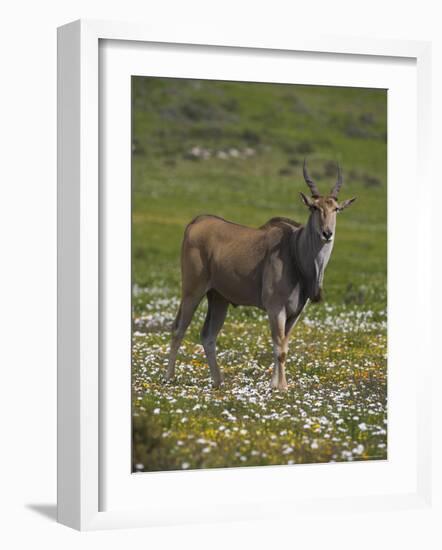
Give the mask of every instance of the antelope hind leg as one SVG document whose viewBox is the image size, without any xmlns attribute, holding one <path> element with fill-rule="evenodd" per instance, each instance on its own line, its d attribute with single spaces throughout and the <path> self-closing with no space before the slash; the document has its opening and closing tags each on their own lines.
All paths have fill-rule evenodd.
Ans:
<svg viewBox="0 0 442 550">
<path fill-rule="evenodd" d="M 219 387 L 223 381 L 223 376 L 219 368 L 216 357 L 216 343 L 217 337 L 224 323 L 228 308 L 228 302 L 218 293 L 214 290 L 210 290 L 207 294 L 208 305 L 208 309 L 205 321 L 201 333 L 201 338 L 208 362 L 214 388 Z"/>
<path fill-rule="evenodd" d="M 194 313 L 202 297 L 198 295 L 186 296 L 181 301 L 177 315 L 172 327 L 172 333 L 168 365 L 165 378 L 168 381 L 173 380 L 175 373 L 175 366 L 177 353 L 186 331 L 192 319 Z"/>
</svg>

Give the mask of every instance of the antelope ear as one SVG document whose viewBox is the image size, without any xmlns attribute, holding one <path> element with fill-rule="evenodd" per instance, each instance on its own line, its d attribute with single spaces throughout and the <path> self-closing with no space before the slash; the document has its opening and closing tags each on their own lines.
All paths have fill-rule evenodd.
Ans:
<svg viewBox="0 0 442 550">
<path fill-rule="evenodd" d="M 350 206 L 356 199 L 356 197 L 352 197 L 354 198 L 348 199 L 344 201 L 338 205 L 338 210 L 341 211 Z"/>
<path fill-rule="evenodd" d="M 300 192 L 300 195 L 303 202 L 308 208 L 312 208 L 314 205 L 314 201 L 303 193 L 304 192 Z"/>
</svg>

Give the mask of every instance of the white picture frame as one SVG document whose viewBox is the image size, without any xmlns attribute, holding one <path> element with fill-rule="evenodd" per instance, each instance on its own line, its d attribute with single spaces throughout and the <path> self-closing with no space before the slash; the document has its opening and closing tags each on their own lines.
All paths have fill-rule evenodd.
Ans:
<svg viewBox="0 0 442 550">
<path fill-rule="evenodd" d="M 186 522 L 268 517 L 269 510 L 262 509 L 267 498 L 275 503 L 275 494 L 252 503 L 240 513 L 236 507 L 215 509 L 202 502 L 185 510 L 166 513 L 164 508 L 134 507 L 125 503 L 110 510 L 103 510 L 100 486 L 103 482 L 103 434 L 101 428 L 100 378 L 102 373 L 100 349 L 103 261 L 102 263 L 100 212 L 103 207 L 100 186 L 100 93 L 100 41 L 125 41 L 126 46 L 145 43 L 204 46 L 228 48 L 231 53 L 247 50 L 281 52 L 308 52 L 319 55 L 352 56 L 375 56 L 379 58 L 411 59 L 416 65 L 418 126 L 416 158 L 420 178 L 428 181 L 429 122 L 431 114 L 429 97 L 430 43 L 338 37 L 312 39 L 301 35 L 270 44 L 263 39 L 243 40 L 239 37 L 228 37 L 213 44 L 203 36 L 186 36 L 185 30 L 173 36 L 158 35 L 143 26 L 114 22 L 79 21 L 60 27 L 58 35 L 58 306 L 58 522 L 81 530 L 166 524 Z M 416 386 L 416 484 L 412 491 L 390 491 L 363 496 L 337 495 L 335 501 L 321 497 L 289 500 L 281 493 L 284 509 L 275 516 L 328 508 L 331 504 L 343 510 L 356 506 L 361 510 L 424 507 L 431 503 L 431 487 L 430 376 L 433 358 L 431 344 L 431 304 L 427 295 L 419 295 L 422 317 L 418 331 L 422 345 L 427 351 L 427 360 L 422 362 Z M 427 288 L 432 285 L 430 243 L 426 242 L 419 251 L 419 284 Z M 423 200 L 416 212 L 420 235 L 430 225 L 430 209 Z M 265 476 L 277 475 L 283 484 L 284 472 L 269 469 Z M 322 478 L 335 474 L 322 471 Z M 193 474 L 186 472 L 171 474 L 177 476 Z M 237 470 L 237 478 L 245 474 Z M 222 483 L 223 473 L 217 471 Z"/>
</svg>

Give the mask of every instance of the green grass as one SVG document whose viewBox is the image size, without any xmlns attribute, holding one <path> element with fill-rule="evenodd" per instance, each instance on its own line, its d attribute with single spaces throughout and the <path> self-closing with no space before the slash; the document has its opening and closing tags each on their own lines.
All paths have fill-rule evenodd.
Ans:
<svg viewBox="0 0 442 550">
<path fill-rule="evenodd" d="M 134 470 L 142 471 L 386 458 L 387 379 L 386 346 L 386 91 L 378 90 L 140 78 L 133 78 L 133 217 L 132 221 L 133 315 L 133 398 Z M 293 333 L 287 366 L 289 392 L 270 391 L 271 343 L 265 314 L 250 308 L 231 308 L 218 343 L 218 358 L 227 378 L 221 390 L 212 390 L 199 335 L 206 305 L 202 303 L 187 335 L 177 363 L 177 381 L 171 385 L 161 383 L 167 357 L 170 324 L 175 316 L 180 289 L 179 254 L 184 227 L 196 214 L 213 213 L 245 225 L 258 226 L 274 216 L 287 216 L 305 222 L 308 213 L 299 198 L 299 191 L 307 190 L 302 178 L 302 161 L 306 155 L 311 173 L 324 193 L 332 186 L 336 176 L 333 161 L 340 161 L 346 181 L 340 197 L 358 196 L 356 204 L 339 216 L 336 243 L 325 277 L 325 303 L 309 307 Z"/>
</svg>

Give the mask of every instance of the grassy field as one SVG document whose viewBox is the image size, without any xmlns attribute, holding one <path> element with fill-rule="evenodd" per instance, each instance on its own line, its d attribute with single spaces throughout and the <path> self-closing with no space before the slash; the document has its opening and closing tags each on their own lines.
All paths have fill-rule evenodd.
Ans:
<svg viewBox="0 0 442 550">
<path fill-rule="evenodd" d="M 375 459 L 387 458 L 386 221 L 386 91 L 378 90 L 140 78 L 133 78 L 133 208 L 132 231 L 133 287 L 133 470 L 144 471 Z M 289 389 L 286 393 L 269 390 L 272 355 L 268 324 L 264 313 L 252 308 L 231 308 L 218 341 L 218 358 L 227 380 L 221 389 L 213 390 L 199 335 L 207 304 L 202 303 L 187 334 L 178 358 L 176 383 L 166 385 L 161 381 L 167 360 L 170 326 L 177 311 L 180 288 L 179 253 L 184 226 L 197 214 L 212 213 L 245 225 L 258 226 L 274 216 L 285 216 L 304 222 L 308 214 L 297 193 L 307 189 L 302 178 L 302 160 L 307 156 L 311 173 L 325 193 L 336 179 L 335 160 L 342 165 L 345 182 L 340 198 L 359 197 L 356 203 L 338 218 L 337 238 L 325 278 L 325 302 L 307 308 L 292 337 L 287 365 Z"/>
</svg>

